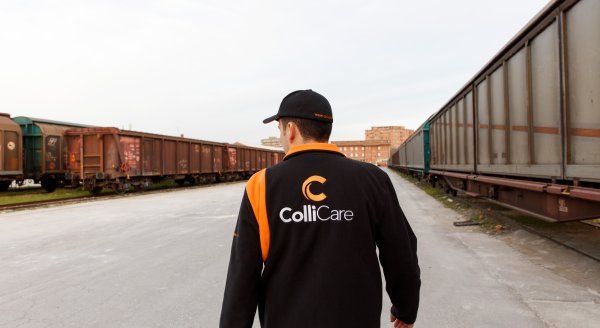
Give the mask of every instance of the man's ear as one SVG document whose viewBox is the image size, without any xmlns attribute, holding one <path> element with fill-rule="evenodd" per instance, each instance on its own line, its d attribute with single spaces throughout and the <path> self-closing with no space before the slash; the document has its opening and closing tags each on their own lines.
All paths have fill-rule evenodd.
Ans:
<svg viewBox="0 0 600 328">
<path fill-rule="evenodd" d="M 297 129 L 295 125 L 291 122 L 288 122 L 286 125 L 289 135 L 288 134 L 288 139 L 291 141 L 295 139 L 296 137 Z"/>
</svg>

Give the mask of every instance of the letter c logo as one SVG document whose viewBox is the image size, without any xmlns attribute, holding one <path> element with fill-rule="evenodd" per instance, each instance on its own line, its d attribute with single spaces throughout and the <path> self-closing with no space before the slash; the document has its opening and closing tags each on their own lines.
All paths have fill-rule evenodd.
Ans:
<svg viewBox="0 0 600 328">
<path fill-rule="evenodd" d="M 281 220 L 285 223 L 288 223 L 293 220 L 288 218 L 286 219 L 284 216 L 285 211 L 286 212 L 290 212 L 292 209 L 288 207 L 283 207 L 285 208 L 282 208 L 279 215 Z"/>
<path fill-rule="evenodd" d="M 323 201 L 327 196 L 323 193 L 321 193 L 317 195 L 313 194 L 310 190 L 310 187 L 312 183 L 317 182 L 323 184 L 326 182 L 326 178 L 319 176 L 315 175 L 310 177 L 304 181 L 302 186 L 302 190 L 304 197 L 310 200 L 317 202 Z"/>
</svg>

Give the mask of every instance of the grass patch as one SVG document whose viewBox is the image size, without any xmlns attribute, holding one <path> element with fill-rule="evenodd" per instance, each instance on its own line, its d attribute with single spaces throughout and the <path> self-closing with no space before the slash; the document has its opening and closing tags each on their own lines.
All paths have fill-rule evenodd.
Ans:
<svg viewBox="0 0 600 328">
<path fill-rule="evenodd" d="M 160 190 L 165 189 L 181 187 L 174 181 L 172 180 L 166 180 L 158 183 L 153 183 L 148 186 L 148 190 Z M 183 186 L 190 186 L 187 184 Z"/>
<path fill-rule="evenodd" d="M 58 188 L 53 192 L 47 192 L 41 188 L 31 188 L 11 190 L 0 194 L 0 205 L 13 205 L 32 202 L 45 201 L 62 200 L 80 198 L 91 196 L 91 193 L 80 187 L 78 188 Z M 170 181 L 172 182 L 163 182 L 155 184 L 151 184 L 148 188 L 148 190 L 159 190 L 177 187 L 176 182 Z M 105 187 L 99 195 L 103 195 L 116 194 L 113 190 Z M 135 188 L 131 188 L 130 192 L 135 192 Z"/>
<path fill-rule="evenodd" d="M 407 180 L 417 186 L 427 194 L 442 203 L 445 207 L 457 210 L 463 209 L 467 209 L 471 207 L 470 205 L 463 202 L 455 201 L 457 200 L 440 189 L 432 186 L 426 181 L 418 179 L 410 175 L 394 170 L 392 171 L 397 174 L 406 180 Z"/>
<path fill-rule="evenodd" d="M 442 190 L 432 186 L 426 181 L 417 179 L 409 175 L 393 170 L 400 176 L 418 187 L 430 196 L 442 203 L 446 207 L 455 210 L 459 210 L 470 220 L 478 223 L 482 231 L 489 234 L 498 235 L 504 233 L 510 229 L 503 220 L 500 220 L 494 216 L 494 212 L 503 211 L 507 211 L 510 209 L 494 204 L 475 199 L 460 197 L 453 197 L 447 194 Z"/>
<path fill-rule="evenodd" d="M 481 229 L 488 234 L 492 234 L 496 235 L 504 233 L 508 230 L 508 226 L 501 220 L 499 220 L 494 216 L 491 208 L 486 208 L 488 209 L 478 211 L 471 214 L 470 219 L 475 222 L 478 222 Z"/>
<path fill-rule="evenodd" d="M 40 201 L 58 200 L 76 198 L 89 196 L 89 192 L 79 189 L 68 189 L 60 188 L 55 191 L 50 193 L 39 189 L 36 191 L 17 191 L 9 193 L 3 193 L 0 197 L 0 205 L 9 205 Z M 106 190 L 107 191 L 102 193 L 109 193 L 112 191 Z"/>
<path fill-rule="evenodd" d="M 77 188 L 58 188 L 53 192 L 49 193 L 40 187 L 27 187 L 29 188 L 15 189 L 11 189 L 8 191 L 0 193 L 0 205 L 13 205 L 25 203 L 41 201 L 62 200 L 86 197 L 92 194 L 81 187 Z M 151 191 L 188 187 L 192 185 L 187 184 L 180 186 L 173 180 L 166 180 L 156 183 L 150 184 L 146 190 Z M 104 188 L 100 194 L 103 195 L 116 194 L 111 188 Z M 133 193 L 140 192 L 133 185 L 127 193 Z"/>
<path fill-rule="evenodd" d="M 549 223 L 537 218 L 529 216 L 518 214 L 508 214 L 510 215 L 506 215 L 516 222 L 526 226 L 539 228 L 540 227 L 545 227 L 549 226 L 554 225 L 553 223 Z"/>
</svg>

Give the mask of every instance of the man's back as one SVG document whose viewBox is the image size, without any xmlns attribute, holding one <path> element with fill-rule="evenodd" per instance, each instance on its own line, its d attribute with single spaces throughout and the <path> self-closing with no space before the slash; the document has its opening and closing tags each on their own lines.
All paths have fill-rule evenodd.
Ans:
<svg viewBox="0 0 600 328">
<path fill-rule="evenodd" d="M 249 275 L 237 271 L 258 270 L 257 260 L 249 261 L 243 269 L 233 264 L 234 257 L 260 256 L 264 263 L 259 285 L 250 287 L 256 290 L 262 327 L 380 327 L 382 286 L 376 247 L 379 247 L 380 258 L 386 278 L 388 290 L 398 318 L 413 323 L 418 305 L 419 275 L 416 254 L 416 239 L 399 206 L 391 183 L 386 174 L 374 166 L 345 158 L 332 144 L 309 144 L 291 149 L 283 162 L 265 171 L 258 172 L 249 182 L 247 188 L 248 210 L 256 223 L 248 222 L 245 229 L 239 221 L 234 242 L 222 315 L 222 326 L 238 326 L 223 321 L 247 301 L 241 301 L 234 295 L 228 295 L 248 288 L 248 282 L 242 280 Z M 251 236 L 253 229 L 258 235 L 260 250 L 243 248 L 254 243 Z M 248 319 L 240 317 L 238 323 Z"/>
</svg>

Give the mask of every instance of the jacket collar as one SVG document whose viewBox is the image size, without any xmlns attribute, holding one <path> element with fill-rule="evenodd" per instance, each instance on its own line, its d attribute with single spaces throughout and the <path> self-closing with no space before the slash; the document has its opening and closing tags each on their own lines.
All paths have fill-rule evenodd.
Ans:
<svg viewBox="0 0 600 328">
<path fill-rule="evenodd" d="M 312 151 L 320 151 L 331 152 L 339 154 L 345 156 L 339 149 L 336 145 L 328 143 L 306 143 L 308 144 L 303 144 L 291 147 L 285 155 L 284 160 L 285 160 L 294 155 L 298 153 Z"/>
</svg>

